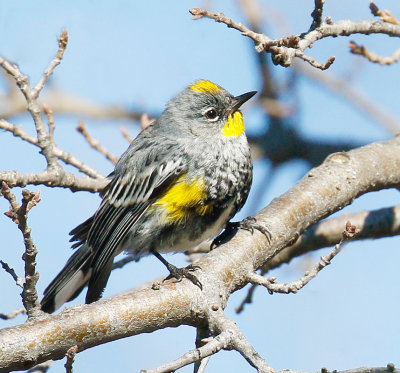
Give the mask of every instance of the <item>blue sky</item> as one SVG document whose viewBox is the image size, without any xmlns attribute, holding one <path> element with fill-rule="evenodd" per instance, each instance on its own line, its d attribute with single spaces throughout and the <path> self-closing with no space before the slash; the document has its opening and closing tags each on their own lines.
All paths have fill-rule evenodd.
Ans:
<svg viewBox="0 0 400 373">
<path fill-rule="evenodd" d="M 153 1 L 145 2 L 115 1 L 25 1 L 0 3 L 0 55 L 17 63 L 35 84 L 57 50 L 56 40 L 62 29 L 68 28 L 69 43 L 63 62 L 56 70 L 51 82 L 53 87 L 102 104 L 115 104 L 159 113 L 171 97 L 195 79 L 204 78 L 214 81 L 235 94 L 261 89 L 252 43 L 236 31 L 209 20 L 193 21 L 188 9 L 210 3 L 214 9 L 245 23 L 236 2 L 225 0 L 211 2 Z M 400 329 L 397 315 L 400 281 L 398 277 L 399 238 L 349 244 L 330 266 L 296 295 L 269 295 L 262 288 L 256 291 L 254 302 L 239 316 L 233 311 L 245 295 L 246 288 L 231 296 L 227 311 L 263 357 L 276 369 L 318 370 L 324 366 L 330 369 L 346 369 L 362 366 L 385 366 L 389 361 L 399 365 L 400 348 L 397 339 Z M 70 255 L 68 232 L 97 209 L 99 198 L 91 194 L 30 187 L 41 190 L 42 201 L 29 215 L 32 234 L 38 248 L 39 292 L 43 290 Z M 299 131 L 308 137 L 334 140 L 368 142 L 388 139 L 391 135 L 346 101 L 320 89 L 313 81 L 300 78 L 298 84 L 300 108 L 298 113 Z M 94 348 L 77 355 L 75 372 L 137 371 L 141 368 L 151 368 L 177 357 L 194 347 L 195 331 L 188 326 L 125 339 Z M 348 52 L 349 37 L 319 41 L 308 53 L 322 61 L 334 54 L 337 58 L 330 70 L 338 74 L 353 73 L 352 85 L 399 118 L 398 85 L 399 65 L 384 67 L 370 64 Z M 314 1 L 261 1 L 265 15 L 269 14 L 280 29 L 265 28 L 273 37 L 307 30 Z M 112 170 L 111 164 L 89 148 L 75 129 L 78 118 L 56 116 L 56 142 L 60 147 L 77 155 L 104 174 Z M 37 151 L 3 131 L 0 135 L 0 148 L 7 156 L 0 157 L 0 170 L 41 170 L 44 163 Z M 110 296 L 165 273 L 164 269 L 155 258 L 146 258 L 112 274 L 104 296 Z M 128 145 L 118 131 L 123 124 L 133 136 L 139 129 L 127 121 L 97 121 L 83 118 L 89 131 L 115 154 L 121 154 Z M 0 257 L 22 274 L 22 238 L 10 219 L 0 216 Z M 259 209 L 292 186 L 308 169 L 299 161 L 293 161 L 278 170 L 269 188 L 260 201 L 250 205 Z M 325 12 L 334 19 L 371 19 L 367 1 L 327 1 Z M 236 352 L 222 352 L 210 360 L 208 372 L 254 372 Z M 398 191 L 385 191 L 367 195 L 354 202 L 346 211 L 378 208 L 398 204 Z M 5 313 L 20 307 L 19 291 L 8 274 L 0 271 L 1 294 L 0 311 Z M 389 56 L 398 46 L 398 40 L 382 36 L 352 36 L 352 40 L 365 44 L 375 52 Z M 283 267 L 274 274 L 281 281 L 295 280 L 304 273 L 306 263 L 317 261 L 322 252 Z M 264 187 L 263 178 L 270 170 L 269 162 L 257 161 L 252 195 Z M 249 108 L 245 113 L 248 132 L 257 131 L 262 119 L 257 110 Z M 33 122 L 25 115 L 11 119 L 14 123 L 23 125 L 29 132 L 33 132 Z M 400 6 L 393 0 L 376 4 L 400 16 Z M 185 265 L 183 255 L 168 256 L 174 264 Z M 288 72 L 281 67 L 273 67 L 278 79 Z M 0 199 L 0 211 L 9 210 L 6 201 Z M 238 218 L 256 212 L 245 207 Z M 1 328 L 24 320 L 0 322 Z M 62 369 L 63 362 L 56 362 L 53 371 Z M 75 303 L 84 302 L 82 295 Z M 181 372 L 193 371 L 191 366 Z"/>
</svg>

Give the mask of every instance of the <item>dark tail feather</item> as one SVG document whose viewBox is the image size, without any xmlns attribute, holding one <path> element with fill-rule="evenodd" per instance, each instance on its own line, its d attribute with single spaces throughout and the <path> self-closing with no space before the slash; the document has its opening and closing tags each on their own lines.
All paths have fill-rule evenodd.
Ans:
<svg viewBox="0 0 400 373">
<path fill-rule="evenodd" d="M 63 304 L 76 298 L 89 281 L 92 270 L 92 250 L 87 246 L 83 244 L 70 258 L 64 267 L 44 291 L 44 296 L 41 302 L 41 306 L 42 310 L 48 313 L 52 313 Z"/>
<path fill-rule="evenodd" d="M 96 273 L 92 273 L 90 280 L 88 284 L 88 289 L 85 300 L 87 304 L 94 302 L 100 299 L 107 284 L 112 269 L 113 259 L 111 259 L 102 267 L 100 272 L 96 276 Z"/>
<path fill-rule="evenodd" d="M 71 237 L 70 242 L 75 242 L 72 246 L 73 249 L 82 245 L 86 242 L 88 235 L 89 232 L 95 216 L 91 216 L 90 218 L 73 229 L 70 233 Z"/>
</svg>

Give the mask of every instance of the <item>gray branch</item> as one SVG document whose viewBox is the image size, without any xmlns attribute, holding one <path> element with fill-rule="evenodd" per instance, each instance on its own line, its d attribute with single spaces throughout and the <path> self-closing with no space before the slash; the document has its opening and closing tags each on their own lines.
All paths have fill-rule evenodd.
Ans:
<svg viewBox="0 0 400 373">
<path fill-rule="evenodd" d="M 241 230 L 228 242 L 206 255 L 197 263 L 201 268 L 197 274 L 203 286 L 202 291 L 188 281 L 163 283 L 153 289 L 150 285 L 140 290 L 133 290 L 124 294 L 91 304 L 69 308 L 57 315 L 43 315 L 43 320 L 0 330 L 0 372 L 26 368 L 50 359 L 62 359 L 70 347 L 77 345 L 80 351 L 114 340 L 142 333 L 185 324 L 200 328 L 210 323 L 210 307 L 224 309 L 231 293 L 243 287 L 247 282 L 247 274 L 262 267 L 292 242 L 311 225 L 349 204 L 357 197 L 367 192 L 400 186 L 400 136 L 389 141 L 376 143 L 344 153 L 333 154 L 320 166 L 311 170 L 300 182 L 265 208 L 255 216 L 259 224 L 267 226 L 272 235 L 270 245 L 266 237 L 257 231 L 252 234 Z M 223 330 L 210 330 L 213 336 L 220 334 Z M 258 362 L 257 356 L 253 355 L 253 365 Z M 241 350 L 239 342 L 235 349 Z"/>
</svg>

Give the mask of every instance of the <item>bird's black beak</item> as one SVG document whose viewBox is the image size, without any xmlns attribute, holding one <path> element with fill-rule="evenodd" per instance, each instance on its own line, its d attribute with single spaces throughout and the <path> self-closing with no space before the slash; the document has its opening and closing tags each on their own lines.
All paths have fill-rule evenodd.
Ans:
<svg viewBox="0 0 400 373">
<path fill-rule="evenodd" d="M 254 96 L 257 92 L 258 91 L 251 91 L 235 97 L 234 96 L 232 106 L 230 112 L 232 114 L 238 110 L 244 103 Z"/>
</svg>

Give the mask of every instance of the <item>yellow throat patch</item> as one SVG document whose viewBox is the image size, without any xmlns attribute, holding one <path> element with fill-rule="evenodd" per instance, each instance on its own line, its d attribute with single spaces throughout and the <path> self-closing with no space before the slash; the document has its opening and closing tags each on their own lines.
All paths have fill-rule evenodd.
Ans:
<svg viewBox="0 0 400 373">
<path fill-rule="evenodd" d="M 232 114 L 230 114 L 227 121 L 223 127 L 222 130 L 223 135 L 227 137 L 237 137 L 241 135 L 244 131 L 245 129 L 242 113 L 238 110 Z"/>
<path fill-rule="evenodd" d="M 222 89 L 218 86 L 210 81 L 206 80 L 199 80 L 189 86 L 189 90 L 190 89 L 196 92 L 207 93 L 213 93 L 222 91 Z"/>
<path fill-rule="evenodd" d="M 196 178 L 191 180 L 187 180 L 187 175 L 185 174 L 179 177 L 173 185 L 167 189 L 165 193 L 161 196 L 159 200 L 154 203 L 155 206 L 161 206 L 167 211 L 167 222 L 180 222 L 186 218 L 188 214 L 194 212 L 201 216 L 212 211 L 212 203 L 204 204 L 204 199 L 206 198 L 205 185 L 203 181 L 199 178 Z"/>
</svg>

